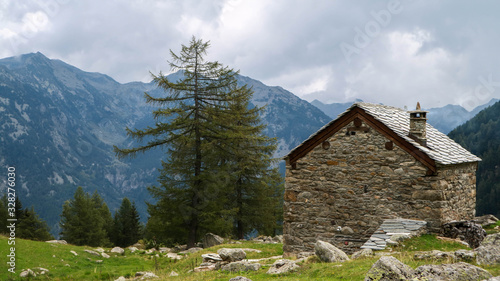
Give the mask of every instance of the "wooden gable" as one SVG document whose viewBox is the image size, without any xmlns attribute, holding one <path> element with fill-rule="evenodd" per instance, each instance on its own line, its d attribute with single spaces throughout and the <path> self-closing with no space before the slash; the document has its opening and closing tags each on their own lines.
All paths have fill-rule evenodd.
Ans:
<svg viewBox="0 0 500 281">
<path fill-rule="evenodd" d="M 430 158 L 427 154 L 421 151 L 411 143 L 407 141 L 393 131 L 383 123 L 375 119 L 374 117 L 358 106 L 354 106 L 347 112 L 332 122 L 327 126 L 321 129 L 313 136 L 296 148 L 285 158 L 288 164 L 294 166 L 297 161 L 306 155 L 317 146 L 321 144 L 337 132 L 355 120 L 359 119 L 372 128 L 376 130 L 395 144 L 410 154 L 418 161 L 428 168 L 427 174 L 431 175 L 437 172 L 436 164 L 434 160 Z"/>
</svg>

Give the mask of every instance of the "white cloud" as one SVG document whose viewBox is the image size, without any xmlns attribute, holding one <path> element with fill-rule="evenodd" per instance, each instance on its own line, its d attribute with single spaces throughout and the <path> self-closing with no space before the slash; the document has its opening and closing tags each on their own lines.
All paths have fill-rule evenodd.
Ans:
<svg viewBox="0 0 500 281">
<path fill-rule="evenodd" d="M 479 97 L 474 90 L 482 84 L 478 77 L 500 80 L 500 59 L 495 53 L 500 40 L 496 27 L 500 22 L 497 13 L 500 3 L 490 0 L 478 2 L 445 0 L 437 2 L 402 0 L 375 1 L 363 0 L 354 2 L 322 0 L 312 3 L 300 0 L 252 1 L 234 0 L 202 1 L 196 0 L 174 1 L 145 0 L 127 1 L 66 1 L 58 0 L 36 1 L 12 1 L 0 0 L 0 56 L 10 56 L 39 51 L 52 58 L 61 59 L 85 70 L 105 73 L 121 82 L 138 80 L 149 81 L 149 72 L 168 71 L 169 49 L 178 52 L 181 44 L 188 44 L 192 35 L 211 41 L 212 45 L 207 58 L 241 70 L 242 74 L 272 85 L 279 85 L 309 100 L 317 98 L 325 102 L 346 101 L 356 98 L 398 106 L 411 105 L 418 99 L 426 106 L 442 106 L 448 103 L 469 103 L 472 98 L 477 105 L 488 97 L 500 97 L 500 90 Z M 394 2 L 401 8 L 371 34 L 370 42 L 356 53 L 349 63 L 339 47 L 342 42 L 352 44 L 357 29 L 362 30 L 376 21 L 375 14 L 388 9 Z"/>
</svg>

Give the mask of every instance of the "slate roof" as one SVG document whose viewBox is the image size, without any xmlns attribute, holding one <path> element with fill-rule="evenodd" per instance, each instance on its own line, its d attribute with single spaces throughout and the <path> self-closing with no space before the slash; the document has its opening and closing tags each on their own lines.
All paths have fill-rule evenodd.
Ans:
<svg viewBox="0 0 500 281">
<path fill-rule="evenodd" d="M 427 142 L 425 147 L 408 136 L 410 127 L 410 116 L 408 112 L 402 109 L 390 106 L 362 102 L 354 103 L 354 104 L 344 112 L 338 115 L 338 117 L 327 124 L 320 129 L 301 144 L 292 150 L 289 154 L 290 155 L 304 143 L 310 139 L 314 138 L 317 134 L 332 124 L 341 117 L 355 107 L 359 107 L 377 120 L 381 122 L 402 138 L 413 145 L 432 159 L 439 164 L 446 165 L 481 161 L 480 158 L 474 155 L 444 134 L 440 132 L 429 124 L 426 124 L 426 128 Z"/>
</svg>

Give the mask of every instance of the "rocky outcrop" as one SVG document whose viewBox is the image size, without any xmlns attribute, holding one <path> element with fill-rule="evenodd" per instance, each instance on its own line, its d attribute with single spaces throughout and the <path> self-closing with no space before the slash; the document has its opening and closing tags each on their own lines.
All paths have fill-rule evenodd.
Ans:
<svg viewBox="0 0 500 281">
<path fill-rule="evenodd" d="M 367 281 L 381 281 L 404 280 L 409 280 L 414 277 L 415 271 L 410 267 L 404 264 L 397 259 L 391 256 L 383 256 L 375 263 L 374 263 L 368 272 L 364 280 Z"/>
<path fill-rule="evenodd" d="M 223 242 L 224 244 L 224 239 L 221 237 L 215 234 L 211 233 L 207 233 L 203 238 L 202 244 L 203 242 L 203 248 L 207 248 L 222 244 Z"/>
<path fill-rule="evenodd" d="M 319 240 L 318 240 L 315 245 L 314 247 L 315 253 L 318 257 L 321 260 L 325 262 L 342 262 L 348 260 L 349 260 L 349 258 L 346 253 L 345 253 L 331 244 L 330 243 Z"/>
<path fill-rule="evenodd" d="M 281 259 L 274 262 L 267 272 L 267 274 L 272 274 L 270 275 L 278 274 L 282 274 L 292 272 L 298 269 L 299 267 L 294 261 L 285 259 Z"/>
<path fill-rule="evenodd" d="M 472 221 L 454 221 L 456 222 L 451 222 L 443 224 L 442 228 L 443 236 L 451 238 L 458 238 L 467 243 L 472 248 L 477 248 L 482 242 L 486 235 L 486 231 L 482 227 L 482 226 Z"/>
<path fill-rule="evenodd" d="M 462 262 L 453 264 L 431 265 L 425 265 L 418 267 L 415 271 L 415 275 L 417 278 L 417 280 L 426 280 L 445 281 L 449 280 L 472 281 L 478 281 L 487 279 L 493 277 L 490 273 L 483 269 L 473 265 Z"/>
<path fill-rule="evenodd" d="M 500 233 L 499 233 L 489 235 L 484 239 L 479 247 L 475 249 L 477 254 L 476 259 L 477 263 L 481 265 L 496 265 L 500 264 Z"/>
</svg>

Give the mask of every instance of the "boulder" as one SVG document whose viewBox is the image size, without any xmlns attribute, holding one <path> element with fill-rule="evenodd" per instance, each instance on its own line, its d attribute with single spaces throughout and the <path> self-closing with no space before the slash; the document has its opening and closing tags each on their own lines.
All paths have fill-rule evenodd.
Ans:
<svg viewBox="0 0 500 281">
<path fill-rule="evenodd" d="M 166 253 L 171 252 L 171 248 L 165 247 L 160 247 L 159 250 L 160 253 Z"/>
<path fill-rule="evenodd" d="M 221 237 L 215 234 L 211 233 L 207 233 L 203 238 L 203 247 L 206 248 L 212 247 L 224 243 L 224 239 Z"/>
<path fill-rule="evenodd" d="M 241 276 L 237 276 L 237 277 L 232 278 L 228 281 L 252 281 L 252 280 L 246 277 Z"/>
<path fill-rule="evenodd" d="M 128 249 L 133 253 L 136 251 L 138 251 L 138 248 L 133 246 L 128 247 Z"/>
<path fill-rule="evenodd" d="M 195 253 L 200 251 L 204 249 L 203 248 L 197 247 L 193 247 L 186 250 L 178 252 L 180 253 L 178 254 L 184 254 Z"/>
<path fill-rule="evenodd" d="M 246 253 L 241 249 L 221 248 L 217 252 L 223 261 L 232 262 L 238 261 L 242 260 L 246 258 Z"/>
<path fill-rule="evenodd" d="M 478 264 L 485 265 L 500 265 L 500 233 L 495 234 L 491 234 L 487 236 L 482 242 L 479 247 L 475 249 L 476 254 L 476 260 Z"/>
<path fill-rule="evenodd" d="M 364 257 L 370 257 L 374 256 L 374 253 L 372 249 L 366 248 L 365 249 L 361 249 L 361 250 L 356 252 L 352 254 L 351 259 L 356 259 Z"/>
<path fill-rule="evenodd" d="M 201 272 L 212 271 L 216 269 L 216 265 L 214 264 L 203 264 L 198 267 L 194 268 L 193 272 Z"/>
<path fill-rule="evenodd" d="M 176 253 L 167 253 L 166 257 L 171 258 L 169 259 L 180 260 L 184 257 Z"/>
<path fill-rule="evenodd" d="M 458 250 L 454 252 L 455 258 L 455 259 L 459 261 L 470 262 L 474 261 L 476 257 L 476 252 L 469 250 Z"/>
<path fill-rule="evenodd" d="M 391 256 L 383 256 L 375 263 L 374 263 L 366 275 L 364 281 L 370 281 L 374 280 L 381 281 L 404 280 L 411 280 L 414 276 L 414 270 L 409 266 L 404 264 L 395 258 Z"/>
<path fill-rule="evenodd" d="M 119 247 L 115 247 L 113 248 L 112 248 L 110 252 L 120 254 L 120 255 L 124 253 L 125 252 L 123 248 Z"/>
<path fill-rule="evenodd" d="M 222 261 L 222 258 L 217 254 L 211 253 L 207 253 L 209 254 L 202 254 L 203 262 L 206 262 L 215 263 L 219 261 Z"/>
<path fill-rule="evenodd" d="M 314 249 L 316 254 L 320 259 L 321 260 L 325 262 L 342 262 L 348 260 L 349 260 L 349 258 L 346 253 L 327 242 L 322 241 L 318 240 L 315 245 Z"/>
<path fill-rule="evenodd" d="M 478 224 L 479 224 L 484 227 L 487 226 L 491 225 L 496 223 L 499 219 L 495 217 L 496 216 L 489 214 L 491 215 L 486 215 L 478 217 L 476 217 L 473 221 Z"/>
<path fill-rule="evenodd" d="M 285 259 L 281 259 L 274 262 L 267 272 L 267 274 L 282 274 L 294 271 L 298 269 L 299 267 L 294 261 Z"/>
<path fill-rule="evenodd" d="M 477 248 L 485 237 L 487 232 L 482 228 L 482 226 L 472 221 L 454 221 L 456 222 L 451 222 L 443 224 L 442 228 L 443 236 L 451 238 L 458 238 L 468 243 L 471 248 Z"/>
<path fill-rule="evenodd" d="M 261 264 L 257 263 L 250 263 L 246 261 L 238 261 L 236 262 L 232 262 L 221 267 L 222 272 L 223 271 L 236 272 L 255 271 L 259 270 L 261 268 Z"/>
<path fill-rule="evenodd" d="M 101 256 L 104 258 L 109 258 L 111 257 L 107 254 L 103 252 L 102 254 L 101 252 Z"/>
<path fill-rule="evenodd" d="M 425 265 L 418 267 L 415 271 L 418 280 L 429 280 L 442 281 L 451 280 L 470 281 L 483 280 L 493 277 L 490 273 L 483 269 L 473 265 L 462 262 L 452 264 L 430 265 Z"/>
</svg>

